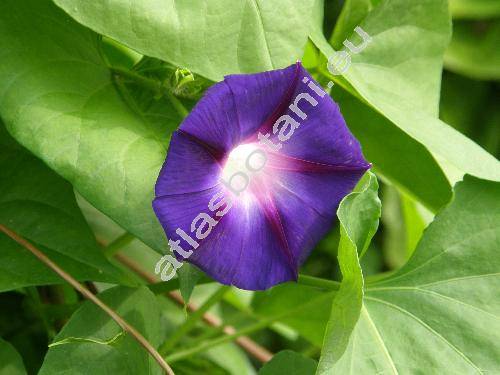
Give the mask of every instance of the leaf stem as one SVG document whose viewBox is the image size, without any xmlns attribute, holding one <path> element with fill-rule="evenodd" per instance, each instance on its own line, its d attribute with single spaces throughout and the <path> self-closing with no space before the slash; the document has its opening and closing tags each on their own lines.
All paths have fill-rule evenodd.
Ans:
<svg viewBox="0 0 500 375">
<path fill-rule="evenodd" d="M 166 357 L 166 360 L 171 363 L 186 358 L 215 346 L 237 339 L 241 339 L 240 336 L 247 335 L 265 328 L 269 326 L 276 321 L 307 308 L 314 303 L 318 303 L 324 299 L 328 299 L 333 298 L 332 294 L 333 292 L 329 292 L 310 300 L 296 308 L 291 309 L 272 317 L 266 318 L 254 324 L 250 325 L 232 333 L 200 344 L 188 349 L 180 351 Z"/>
<path fill-rule="evenodd" d="M 243 336 L 238 338 L 234 341 L 249 354 L 264 364 L 272 358 L 273 354 L 265 348 L 259 345 L 248 337 Z M 122 254 L 117 254 L 116 257 L 121 263 L 150 283 L 154 283 L 158 280 L 153 275 L 142 269 L 132 260 Z M 222 321 L 216 316 L 206 311 L 202 318 L 207 324 L 220 330 L 227 335 L 232 334 L 236 331 L 234 327 L 230 325 L 224 325 Z M 171 299 L 181 306 L 184 306 L 184 301 L 182 297 L 178 292 L 171 291 L 165 294 Z M 187 302 L 187 309 L 191 311 L 196 311 L 197 307 L 191 302 Z"/>
<path fill-rule="evenodd" d="M 135 238 L 136 237 L 131 234 L 127 232 L 126 232 L 114 240 L 108 245 L 105 247 L 104 252 L 105 256 L 109 258 L 113 256 L 124 247 L 132 242 Z"/>
<path fill-rule="evenodd" d="M 172 336 L 163 343 L 159 349 L 159 353 L 165 356 L 172 347 L 186 334 L 190 331 L 203 316 L 203 314 L 207 311 L 214 305 L 222 299 L 224 295 L 231 289 L 227 286 L 222 286 L 212 295 L 196 310 L 192 313 L 184 323 L 184 324 L 179 327 Z"/>
<path fill-rule="evenodd" d="M 341 284 L 339 282 L 311 276 L 305 275 L 300 274 L 298 278 L 298 283 L 304 285 L 316 287 L 324 289 L 333 290 L 339 290 Z"/>
<path fill-rule="evenodd" d="M 171 91 L 167 89 L 165 93 L 167 97 L 181 118 L 184 119 L 188 114 L 189 113 L 185 107 L 182 103 Z"/>
<path fill-rule="evenodd" d="M 160 82 L 154 79 L 148 78 L 142 75 L 130 70 L 124 68 L 118 67 L 109 67 L 110 70 L 116 74 L 129 78 L 144 87 L 149 89 L 153 91 L 157 94 L 161 93 L 162 86 Z"/>
<path fill-rule="evenodd" d="M 240 330 L 231 334 L 222 336 L 185 350 L 179 351 L 171 355 L 166 357 L 167 362 L 173 362 L 178 361 L 185 358 L 197 353 L 233 340 L 241 336 L 249 334 L 267 327 L 276 319 L 266 319 L 261 321 L 243 328 Z"/>
<path fill-rule="evenodd" d="M 51 260 L 42 252 L 32 244 L 8 228 L 1 224 L 0 225 L 0 231 L 4 232 L 9 237 L 29 251 L 43 263 L 50 268 L 84 296 L 100 308 L 112 318 L 123 330 L 127 332 L 144 347 L 165 371 L 168 375 L 174 375 L 174 372 L 160 354 L 156 350 L 144 337 L 141 333 L 128 323 L 119 315 L 70 275 Z"/>
<path fill-rule="evenodd" d="M 119 67 L 108 67 L 113 72 L 121 76 L 126 77 L 134 81 L 144 87 L 153 91 L 157 95 L 165 94 L 168 99 L 178 114 L 183 119 L 187 116 L 189 112 L 178 98 L 173 94 L 171 90 L 168 86 L 163 84 L 157 80 L 149 78 L 130 70 Z"/>
</svg>

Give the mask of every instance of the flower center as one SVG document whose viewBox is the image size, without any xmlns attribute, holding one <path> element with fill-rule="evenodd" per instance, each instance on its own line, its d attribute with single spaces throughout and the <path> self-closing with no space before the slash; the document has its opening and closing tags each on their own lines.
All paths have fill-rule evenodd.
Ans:
<svg viewBox="0 0 500 375">
<path fill-rule="evenodd" d="M 253 143 L 249 144 L 243 144 L 236 147 L 230 152 L 222 170 L 221 178 L 226 186 L 237 195 L 245 190 L 248 186 L 253 175 L 260 171 L 265 167 L 267 160 L 267 155 L 257 144 Z"/>
</svg>

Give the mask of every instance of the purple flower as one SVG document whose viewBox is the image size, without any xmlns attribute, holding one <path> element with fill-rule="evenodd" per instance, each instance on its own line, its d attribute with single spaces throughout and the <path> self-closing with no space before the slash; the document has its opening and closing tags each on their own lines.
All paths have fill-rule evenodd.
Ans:
<svg viewBox="0 0 500 375">
<path fill-rule="evenodd" d="M 358 142 L 348 130 L 338 107 L 298 62 L 285 69 L 246 75 L 231 75 L 209 89 L 172 137 L 167 157 L 156 183 L 156 196 L 153 207 L 169 239 L 169 243 L 177 259 L 189 261 L 223 284 L 231 284 L 243 289 L 256 290 L 266 289 L 276 284 L 297 279 L 298 269 L 308 256 L 315 245 L 329 230 L 333 222 L 339 202 L 350 192 L 370 165 L 364 159 Z M 173 268 L 177 268 L 182 264 L 170 257 Z"/>
</svg>

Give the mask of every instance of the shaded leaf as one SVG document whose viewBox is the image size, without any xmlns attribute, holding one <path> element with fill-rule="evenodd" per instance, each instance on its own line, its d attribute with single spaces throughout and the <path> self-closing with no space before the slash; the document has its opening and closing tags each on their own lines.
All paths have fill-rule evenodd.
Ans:
<svg viewBox="0 0 500 375">
<path fill-rule="evenodd" d="M 500 51 L 498 47 L 500 39 L 500 21 L 483 22 L 455 21 L 453 25 L 453 36 L 450 44 L 446 51 L 444 60 L 446 68 L 457 73 L 476 79 L 485 80 L 500 80 Z"/>
<path fill-rule="evenodd" d="M 83 216 L 77 206 L 72 186 L 15 142 L 7 133 L 4 127 L 0 122 L 0 147 L 3 151 L 0 155 L 0 223 L 4 225 L 40 247 L 46 255 L 79 280 L 91 280 L 128 283 L 123 275 L 106 260 Z M 31 285 L 60 283 L 62 279 L 27 250 L 1 232 L 0 242 L 0 290 L 8 290 Z"/>
<path fill-rule="evenodd" d="M 450 11 L 454 19 L 455 18 L 480 19 L 487 18 L 491 18 L 500 16 L 500 2 L 493 0 L 449 0 Z"/>
<path fill-rule="evenodd" d="M 406 250 L 405 252 L 408 259 L 411 256 L 421 238 L 427 224 L 424 217 L 420 212 L 423 208 L 418 206 L 418 203 L 404 193 L 401 193 L 402 210 L 405 227 L 405 238 Z"/>
<path fill-rule="evenodd" d="M 74 313 L 70 320 L 54 340 L 50 347 L 39 374 L 51 374 L 63 373 L 69 370 L 89 374 L 162 374 L 161 368 L 142 346 L 128 334 L 124 333 L 114 320 L 92 303 L 87 301 L 83 306 Z M 155 347 L 160 344 L 160 313 L 155 296 L 145 287 L 136 289 L 120 287 L 116 287 L 99 294 L 100 298 L 140 332 Z"/>
<path fill-rule="evenodd" d="M 232 343 L 212 347 L 211 349 L 207 350 L 206 354 L 211 360 L 213 362 L 225 369 L 228 373 L 236 375 L 254 375 L 256 372 L 253 367 L 250 360 L 244 351 L 239 347 Z"/>
<path fill-rule="evenodd" d="M 8 342 L 0 338 L 0 375 L 20 375 L 27 374 L 21 357 L 14 347 Z"/>
<path fill-rule="evenodd" d="M 338 102 L 344 117 L 354 135 L 359 139 L 362 145 L 364 154 L 374 165 L 374 170 L 417 199 L 432 211 L 436 211 L 451 199 L 451 187 L 445 175 L 429 151 L 421 144 L 414 140 L 382 115 L 344 91 L 335 89 L 332 93 L 333 98 Z"/>
<path fill-rule="evenodd" d="M 196 266 L 185 263 L 177 272 L 179 279 L 179 286 L 181 294 L 185 303 L 188 303 L 194 288 L 199 280 L 203 276 L 203 272 L 196 267 Z"/>
<path fill-rule="evenodd" d="M 261 375 L 279 375 L 283 374 L 292 375 L 311 375 L 315 373 L 317 362 L 298 353 L 288 350 L 284 350 L 274 355 L 272 359 L 261 368 L 258 374 Z"/>
<path fill-rule="evenodd" d="M 330 40 L 331 45 L 337 50 L 341 49 L 345 39 L 349 38 L 356 26 L 358 26 L 372 9 L 374 5 L 375 0 L 346 0 L 336 23 L 335 22 L 335 27 Z"/>
<path fill-rule="evenodd" d="M 269 317 L 285 315 L 279 318 L 278 321 L 294 329 L 302 336 L 319 347 L 322 345 L 326 325 L 329 319 L 332 302 L 336 292 L 332 291 L 326 291 L 294 283 L 288 283 L 276 286 L 264 292 L 255 292 L 252 302 L 252 308 L 258 316 L 264 319 Z"/>
</svg>

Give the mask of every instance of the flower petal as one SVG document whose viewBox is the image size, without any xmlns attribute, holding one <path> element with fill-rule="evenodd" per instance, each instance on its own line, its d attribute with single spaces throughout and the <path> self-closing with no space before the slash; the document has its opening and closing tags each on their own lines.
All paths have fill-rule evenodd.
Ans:
<svg viewBox="0 0 500 375">
<path fill-rule="evenodd" d="M 363 157 L 359 143 L 348 129 L 338 106 L 326 92 L 322 98 L 308 86 L 313 84 L 321 90 L 320 86 L 304 68 L 299 63 L 298 72 L 298 79 L 289 105 L 293 103 L 300 93 L 308 94 L 317 102 L 315 106 L 303 99 L 297 103 L 298 108 L 304 112 L 306 119 L 301 119 L 288 106 L 283 113 L 297 119 L 300 123 L 299 127 L 295 129 L 290 139 L 282 143 L 283 147 L 280 149 L 280 153 L 296 159 L 333 166 L 344 166 L 359 167 L 364 170 L 370 166 Z M 277 135 L 272 135 L 271 139 L 278 142 Z"/>
<path fill-rule="evenodd" d="M 193 137 L 180 131 L 175 131 L 172 136 L 166 160 L 161 170 L 155 186 L 155 193 L 156 197 L 200 191 L 210 188 L 218 184 L 218 180 L 221 166 L 211 153 Z"/>
<path fill-rule="evenodd" d="M 301 63 L 297 63 L 286 68 L 254 74 L 244 75 L 230 75 L 225 77 L 225 81 L 233 94 L 235 106 L 240 127 L 240 143 L 250 138 L 255 138 L 258 131 L 262 129 L 269 129 L 276 120 L 285 110 L 288 105 L 296 85 L 300 64 Z"/>
<path fill-rule="evenodd" d="M 249 75 L 233 75 L 211 88 L 186 119 L 172 139 L 168 157 L 157 183 L 154 209 L 168 236 L 175 241 L 179 238 L 178 227 L 191 236 L 192 241 L 184 241 L 183 250 L 190 250 L 195 240 L 194 250 L 186 260 L 196 265 L 218 281 L 245 289 L 260 290 L 288 280 L 296 280 L 299 266 L 332 225 L 338 205 L 343 197 L 351 191 L 369 166 L 363 157 L 359 144 L 347 128 L 338 107 L 303 68 L 299 62 L 285 69 Z M 262 171 L 252 174 L 248 188 L 238 196 L 219 180 L 228 169 L 227 164 L 232 151 L 242 146 L 248 152 L 258 145 L 258 132 L 270 134 L 271 141 L 282 144 L 280 149 L 266 149 L 267 163 Z M 288 115 L 301 123 L 290 138 L 282 141 L 273 126 L 282 115 Z M 232 200 L 232 207 L 221 214 L 221 205 L 214 205 L 222 196 Z M 298 109 L 290 107 L 303 92 L 311 95 L 309 99 L 298 103 Z M 197 217 L 206 221 L 201 231 Z"/>
<path fill-rule="evenodd" d="M 228 85 L 224 82 L 220 82 L 209 88 L 205 94 L 196 105 L 180 126 L 180 130 L 192 136 L 200 142 L 216 159 L 220 159 L 223 155 L 231 150 L 235 144 L 239 143 L 240 135 L 240 130 L 234 104 L 233 95 Z"/>
</svg>

